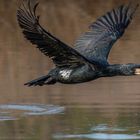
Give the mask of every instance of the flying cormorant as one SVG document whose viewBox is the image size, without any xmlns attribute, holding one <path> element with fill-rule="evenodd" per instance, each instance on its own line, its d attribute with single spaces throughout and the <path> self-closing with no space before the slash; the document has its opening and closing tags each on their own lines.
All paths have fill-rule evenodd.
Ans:
<svg viewBox="0 0 140 140">
<path fill-rule="evenodd" d="M 124 34 L 125 30 L 128 26 L 131 21 L 134 14 L 138 6 L 138 4 L 132 7 L 131 4 L 127 5 L 122 5 L 115 9 L 107 13 L 101 17 L 95 22 L 90 25 L 90 30 L 80 37 L 76 42 L 73 49 L 66 44 L 61 41 L 43 28 L 40 24 L 38 15 L 36 15 L 36 10 L 38 3 L 32 5 L 30 0 L 24 1 L 17 11 L 17 19 L 19 24 L 23 31 L 24 36 L 33 44 L 35 44 L 40 51 L 51 58 L 55 64 L 55 68 L 53 69 L 46 75 L 24 84 L 30 86 L 37 86 L 37 85 L 41 86 L 50 84 L 54 84 L 57 82 L 68 84 L 80 83 L 89 81 L 94 80 L 101 77 L 122 76 L 127 76 L 140 74 L 140 64 L 114 64 L 112 65 L 107 62 L 108 55 L 114 43 Z"/>
</svg>

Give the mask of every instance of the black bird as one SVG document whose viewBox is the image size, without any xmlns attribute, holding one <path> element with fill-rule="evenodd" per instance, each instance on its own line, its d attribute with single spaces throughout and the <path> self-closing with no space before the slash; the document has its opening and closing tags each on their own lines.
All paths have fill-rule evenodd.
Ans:
<svg viewBox="0 0 140 140">
<path fill-rule="evenodd" d="M 111 49 L 114 43 L 124 34 L 125 30 L 128 26 L 131 21 L 134 14 L 138 6 L 138 4 L 135 6 L 127 5 L 123 5 L 107 13 L 101 17 L 97 19 L 98 20 L 90 25 L 90 30 L 80 37 L 77 41 L 73 49 L 55 37 L 47 31 L 40 25 L 39 18 L 36 14 L 36 9 L 39 3 L 32 4 L 30 0 L 24 1 L 17 11 L 17 19 L 19 24 L 23 31 L 24 36 L 33 44 L 37 45 L 37 48 L 43 53 L 51 58 L 55 64 L 55 68 L 53 69 L 46 75 L 24 84 L 30 86 L 37 86 L 37 85 L 41 86 L 50 84 L 54 84 L 57 82 L 68 84 L 80 83 L 90 81 L 101 77 L 122 76 L 127 76 L 140 74 L 140 64 L 118 64 L 110 65 L 107 61 L 108 56 Z"/>
</svg>

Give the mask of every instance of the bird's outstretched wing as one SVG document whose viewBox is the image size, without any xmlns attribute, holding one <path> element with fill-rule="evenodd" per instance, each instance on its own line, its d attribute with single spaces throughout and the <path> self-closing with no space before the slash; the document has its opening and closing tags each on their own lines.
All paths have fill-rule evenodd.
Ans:
<svg viewBox="0 0 140 140">
<path fill-rule="evenodd" d="M 75 44 L 75 49 L 78 51 L 88 59 L 91 61 L 97 61 L 101 64 L 103 65 L 107 65 L 108 64 L 107 60 L 109 52 L 113 45 L 123 34 L 125 30 L 128 26 L 131 21 L 134 14 L 138 6 L 138 5 L 132 8 L 132 5 L 131 7 L 130 4 L 127 6 L 123 5 L 117 8 L 118 9 L 113 9 L 112 11 L 108 12 L 103 16 L 98 19 L 97 20 L 96 22 L 92 23 L 90 27 L 90 31 L 87 32 L 78 39 Z"/>
<path fill-rule="evenodd" d="M 43 29 L 39 22 L 39 16 L 36 15 L 36 9 L 39 3 L 32 5 L 30 0 L 25 0 L 27 1 L 24 1 L 17 11 L 17 19 L 20 26 L 23 30 L 23 33 L 27 39 L 31 41 L 32 44 L 36 44 L 40 51 L 51 58 L 55 64 L 55 65 L 59 67 L 63 67 L 67 66 L 70 67 L 74 67 L 78 65 L 82 65 L 86 63 L 90 63 L 87 59 L 75 50 L 68 46 L 52 35 L 47 31 Z"/>
</svg>

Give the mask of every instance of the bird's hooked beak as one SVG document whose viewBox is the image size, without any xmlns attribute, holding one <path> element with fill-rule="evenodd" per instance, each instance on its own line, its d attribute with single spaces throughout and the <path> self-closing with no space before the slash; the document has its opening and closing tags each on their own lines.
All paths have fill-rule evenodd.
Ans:
<svg viewBox="0 0 140 140">
<path fill-rule="evenodd" d="M 136 68 L 134 74 L 136 75 L 140 75 L 140 68 Z"/>
</svg>

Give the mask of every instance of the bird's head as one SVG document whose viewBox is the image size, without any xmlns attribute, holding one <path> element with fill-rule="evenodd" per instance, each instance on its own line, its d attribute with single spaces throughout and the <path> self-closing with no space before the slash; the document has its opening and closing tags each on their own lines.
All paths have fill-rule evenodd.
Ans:
<svg viewBox="0 0 140 140">
<path fill-rule="evenodd" d="M 106 68 L 101 71 L 100 76 L 106 77 L 107 76 L 113 76 L 122 75 L 126 76 L 135 75 L 140 75 L 140 64 L 117 64 L 113 65 L 110 65 L 106 67 Z"/>
<path fill-rule="evenodd" d="M 140 75 L 140 64 L 123 64 L 125 65 L 121 65 L 120 68 L 121 74 L 124 75 L 128 76 L 131 75 Z"/>
</svg>

